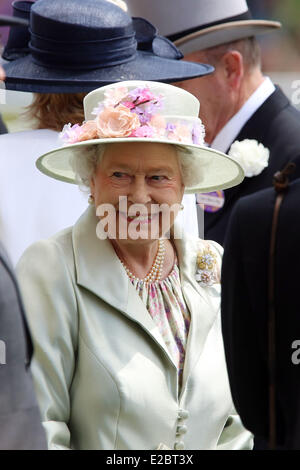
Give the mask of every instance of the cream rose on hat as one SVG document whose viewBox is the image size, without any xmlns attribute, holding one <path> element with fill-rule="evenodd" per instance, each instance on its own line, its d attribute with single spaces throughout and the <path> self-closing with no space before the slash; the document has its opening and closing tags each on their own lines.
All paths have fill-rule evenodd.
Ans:
<svg viewBox="0 0 300 470">
<path fill-rule="evenodd" d="M 246 139 L 242 141 L 236 141 L 232 144 L 228 153 L 229 156 L 240 164 L 244 171 L 246 177 L 251 177 L 259 175 L 268 165 L 270 153 L 269 149 L 265 147 L 260 143 L 253 139 Z"/>
<path fill-rule="evenodd" d="M 140 126 L 140 122 L 138 116 L 130 111 L 126 106 L 121 105 L 116 108 L 110 107 L 105 109 L 98 115 L 96 119 L 96 123 L 98 131 L 98 136 L 101 138 L 128 137 Z"/>
</svg>

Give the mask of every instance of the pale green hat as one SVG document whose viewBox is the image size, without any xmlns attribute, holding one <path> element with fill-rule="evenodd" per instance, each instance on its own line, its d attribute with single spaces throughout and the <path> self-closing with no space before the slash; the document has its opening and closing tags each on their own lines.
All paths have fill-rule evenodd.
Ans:
<svg viewBox="0 0 300 470">
<path fill-rule="evenodd" d="M 93 145 L 134 142 L 163 143 L 176 145 L 188 151 L 187 157 L 192 171 L 199 175 L 199 180 L 189 187 L 184 188 L 186 193 L 207 192 L 230 188 L 241 183 L 244 177 L 243 171 L 239 164 L 228 156 L 204 145 L 205 130 L 198 116 L 200 103 L 193 95 L 182 89 L 168 84 L 148 81 L 127 81 L 102 87 L 91 92 L 85 97 L 84 102 L 85 121 L 82 126 L 78 125 L 73 126 L 69 124 L 65 126 L 61 134 L 64 145 L 43 155 L 38 159 L 36 164 L 39 170 L 51 177 L 70 183 L 77 183 L 76 176 L 72 168 L 71 159 L 75 149 L 82 148 Z M 202 171 L 197 171 L 200 164 Z"/>
</svg>

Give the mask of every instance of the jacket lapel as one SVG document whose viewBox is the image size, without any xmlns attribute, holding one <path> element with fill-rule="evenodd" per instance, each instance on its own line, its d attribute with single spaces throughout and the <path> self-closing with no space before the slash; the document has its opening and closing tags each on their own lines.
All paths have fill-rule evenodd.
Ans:
<svg viewBox="0 0 300 470">
<path fill-rule="evenodd" d="M 242 141 L 246 139 L 255 139 L 260 143 L 265 144 L 269 129 L 273 121 L 283 109 L 291 104 L 280 88 L 276 86 L 275 91 L 269 97 L 251 117 L 246 123 L 237 136 L 233 141 Z M 223 215 L 227 207 L 232 205 L 232 202 L 237 200 L 248 186 L 252 187 L 257 177 L 251 178 L 246 177 L 240 184 L 234 187 L 224 190 L 225 202 L 222 209 L 213 213 L 205 213 L 205 231 L 210 231 Z M 225 153 L 228 154 L 231 144 Z M 270 163 L 273 156 L 271 153 L 270 158 Z M 261 189 L 260 186 L 257 190 Z"/>
<path fill-rule="evenodd" d="M 179 262 L 182 291 L 191 316 L 191 321 L 186 350 L 183 376 L 182 391 L 183 391 L 187 380 L 199 358 L 204 348 L 207 337 L 216 318 L 220 305 L 220 300 L 219 296 L 213 296 L 209 287 L 201 287 L 196 280 L 197 254 L 203 242 L 196 238 L 192 237 L 185 233 L 182 239 L 174 240 L 175 245 Z"/>
<path fill-rule="evenodd" d="M 238 135 L 235 140 L 241 141 L 245 139 L 254 139 L 258 141 L 263 143 L 265 140 L 272 122 L 285 107 L 289 106 L 290 103 L 288 99 L 284 94 L 278 86 L 275 90 L 269 97 L 258 109 L 251 117 L 246 123 Z M 229 150 L 228 148 L 226 154 Z"/>
<path fill-rule="evenodd" d="M 266 138 L 271 124 L 281 111 L 290 104 L 288 99 L 283 93 L 280 88 L 276 87 L 275 91 L 269 97 L 247 122 L 241 130 L 235 140 L 240 141 L 247 139 L 255 139 L 260 143 L 265 144 Z M 246 177 L 240 184 L 225 191 L 225 199 L 228 203 L 233 198 L 237 196 L 240 192 L 244 191 L 246 187 L 250 185 L 252 188 L 255 179 Z M 271 152 L 269 165 L 271 164 L 271 160 L 273 156 Z M 226 153 L 230 152 L 228 148 Z"/>
<path fill-rule="evenodd" d="M 159 331 L 134 287 L 131 283 L 114 250 L 109 240 L 100 240 L 96 234 L 96 229 L 98 221 L 93 207 L 89 207 L 86 211 L 74 226 L 72 235 L 75 265 L 76 277 L 77 284 L 88 290 L 141 326 L 153 339 L 164 352 L 175 368 L 176 366 L 168 351 L 163 339 Z"/>
<path fill-rule="evenodd" d="M 89 207 L 73 228 L 73 246 L 77 284 L 87 289 L 94 294 L 138 324 L 146 331 L 159 346 L 176 369 L 174 361 L 169 353 L 162 337 L 141 299 L 131 283 L 112 246 L 108 240 L 100 240 L 96 235 L 96 228 L 98 220 L 95 215 L 93 207 Z M 207 288 L 200 287 L 195 279 L 197 254 L 201 242 L 196 238 L 183 234 L 182 238 L 174 241 L 177 253 L 183 294 L 191 316 L 190 329 L 187 344 L 183 381 L 183 386 L 199 357 L 203 349 L 207 336 L 214 321 L 219 307 L 219 300 L 209 295 Z"/>
</svg>

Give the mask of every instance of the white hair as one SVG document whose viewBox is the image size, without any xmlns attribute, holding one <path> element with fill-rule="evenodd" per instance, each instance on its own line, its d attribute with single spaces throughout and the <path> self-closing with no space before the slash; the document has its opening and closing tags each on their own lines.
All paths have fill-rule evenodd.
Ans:
<svg viewBox="0 0 300 470">
<path fill-rule="evenodd" d="M 90 188 L 90 182 L 92 177 L 100 163 L 103 157 L 106 148 L 106 144 L 99 144 L 97 145 L 90 145 L 83 148 L 79 147 L 73 149 L 73 154 L 70 161 L 71 166 L 75 174 L 76 181 L 80 188 L 85 190 Z"/>
<path fill-rule="evenodd" d="M 78 147 L 73 150 L 73 154 L 71 158 L 71 164 L 72 168 L 75 173 L 77 182 L 82 189 L 82 186 L 85 190 L 90 188 L 90 182 L 93 175 L 101 162 L 106 149 L 109 144 L 98 144 L 96 145 L 90 145 L 83 148 L 82 147 Z M 203 169 L 199 158 L 192 154 L 191 150 L 183 146 L 175 145 L 176 150 L 181 172 L 183 183 L 186 188 L 191 188 L 197 186 L 202 179 L 203 173 Z"/>
</svg>

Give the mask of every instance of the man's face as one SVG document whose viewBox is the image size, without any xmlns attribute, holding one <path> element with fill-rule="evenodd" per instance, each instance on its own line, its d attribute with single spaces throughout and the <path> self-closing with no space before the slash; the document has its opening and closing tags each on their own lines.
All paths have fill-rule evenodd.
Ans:
<svg viewBox="0 0 300 470">
<path fill-rule="evenodd" d="M 226 105 L 226 83 L 223 77 L 223 71 L 221 66 L 217 66 L 215 72 L 210 75 L 176 83 L 174 84 L 195 95 L 200 102 L 200 113 L 199 115 L 206 129 L 206 142 L 210 144 L 216 134 L 216 130 L 219 126 L 220 121 L 222 117 L 223 110 Z M 207 63 L 208 62 L 204 51 L 198 51 L 184 56 L 184 60 L 195 62 Z"/>
</svg>

